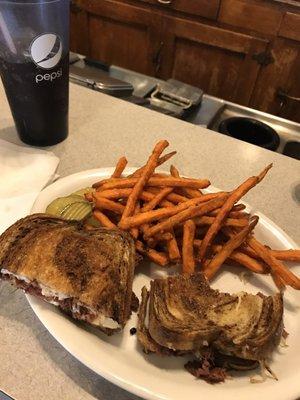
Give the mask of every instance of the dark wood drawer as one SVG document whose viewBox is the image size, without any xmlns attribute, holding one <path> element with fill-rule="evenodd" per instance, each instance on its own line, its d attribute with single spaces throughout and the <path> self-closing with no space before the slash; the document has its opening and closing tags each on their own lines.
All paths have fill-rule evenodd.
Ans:
<svg viewBox="0 0 300 400">
<path fill-rule="evenodd" d="M 259 4 L 248 0 L 223 0 L 221 6 L 218 20 L 223 23 L 238 27 L 247 29 L 269 35 L 275 35 L 278 31 L 282 18 L 282 14 L 280 10 L 273 8 L 271 4 L 263 3 Z"/>
<path fill-rule="evenodd" d="M 221 0 L 138 0 L 145 3 L 163 6 L 166 9 L 171 9 L 176 10 L 190 14 L 200 16 L 211 19 L 216 20 L 220 3 Z"/>
<path fill-rule="evenodd" d="M 296 14 L 287 12 L 284 16 L 280 29 L 279 34 L 279 36 L 289 39 L 292 39 L 300 42 L 300 14 Z"/>
</svg>

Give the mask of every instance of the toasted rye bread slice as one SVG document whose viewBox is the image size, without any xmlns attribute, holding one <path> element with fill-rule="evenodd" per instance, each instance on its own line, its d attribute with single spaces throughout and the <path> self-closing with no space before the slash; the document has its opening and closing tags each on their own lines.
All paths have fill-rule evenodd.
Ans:
<svg viewBox="0 0 300 400">
<path fill-rule="evenodd" d="M 148 305 L 146 304 L 148 297 L 144 290 L 140 316 L 138 337 L 145 350 L 163 353 L 162 348 L 184 352 L 198 352 L 211 347 L 223 354 L 250 360 L 261 360 L 267 358 L 278 344 L 282 333 L 283 301 L 280 293 L 273 296 L 265 296 L 261 294 L 254 295 L 243 292 L 233 295 L 211 289 L 201 273 L 197 273 L 189 276 L 174 276 L 163 279 L 157 279 L 151 282 L 151 286 Z"/>
<path fill-rule="evenodd" d="M 88 322 L 109 333 L 124 326 L 130 314 L 132 287 L 135 263 L 135 247 L 133 241 L 129 235 L 119 230 L 111 230 L 104 228 L 86 231 L 80 222 L 68 221 L 43 214 L 35 214 L 18 221 L 0 236 L 0 267 L 2 278 L 9 280 L 25 290 L 42 298 L 47 301 L 59 306 L 74 317 Z"/>
</svg>

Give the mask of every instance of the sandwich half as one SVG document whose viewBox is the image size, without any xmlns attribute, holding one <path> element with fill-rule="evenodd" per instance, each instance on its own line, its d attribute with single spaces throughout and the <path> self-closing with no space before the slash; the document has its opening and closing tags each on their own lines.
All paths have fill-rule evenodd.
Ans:
<svg viewBox="0 0 300 400">
<path fill-rule="evenodd" d="M 106 333 L 110 334 L 123 328 L 131 313 L 132 286 L 135 264 L 135 247 L 130 235 L 120 231 L 101 228 L 88 231 L 84 229 L 81 223 L 76 221 L 69 221 L 44 214 L 34 214 L 18 221 L 4 232 L 0 237 L 0 273 L 1 279 L 6 280 L 28 293 L 39 297 L 46 301 L 59 307 L 75 319 L 84 321 L 98 327 Z"/>
<path fill-rule="evenodd" d="M 170 355 L 187 354 L 197 355 L 200 359 L 209 352 L 214 351 L 221 358 L 246 369 L 246 366 L 257 365 L 256 361 L 266 360 L 277 346 L 281 338 L 283 327 L 283 302 L 282 295 L 278 293 L 273 296 L 265 296 L 260 293 L 255 295 L 242 292 L 235 294 L 222 293 L 211 288 L 204 276 L 200 272 L 187 276 L 172 276 L 165 279 L 157 279 L 151 282 L 150 292 L 144 287 L 142 291 L 142 300 L 139 311 L 138 338 L 145 352 Z"/>
</svg>

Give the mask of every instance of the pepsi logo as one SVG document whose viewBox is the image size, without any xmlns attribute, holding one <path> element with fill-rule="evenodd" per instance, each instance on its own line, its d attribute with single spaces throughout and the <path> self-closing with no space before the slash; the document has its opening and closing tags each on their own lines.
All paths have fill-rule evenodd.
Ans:
<svg viewBox="0 0 300 400">
<path fill-rule="evenodd" d="M 62 54 L 62 42 L 59 36 L 55 34 L 51 33 L 47 33 L 39 36 L 35 38 L 31 44 L 30 48 L 30 52 L 32 59 L 36 65 L 44 69 L 51 69 L 56 66 L 59 62 L 61 58 Z"/>
</svg>

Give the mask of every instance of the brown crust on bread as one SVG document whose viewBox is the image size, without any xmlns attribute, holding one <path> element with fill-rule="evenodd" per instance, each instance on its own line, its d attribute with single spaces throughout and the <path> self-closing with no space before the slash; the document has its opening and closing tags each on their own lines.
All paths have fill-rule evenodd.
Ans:
<svg viewBox="0 0 300 400">
<path fill-rule="evenodd" d="M 138 314 L 138 328 L 137 333 L 138 339 L 143 348 L 145 353 L 155 353 L 161 355 L 171 355 L 175 353 L 165 347 L 161 346 L 151 338 L 147 327 L 145 321 L 146 317 L 149 298 L 149 293 L 146 287 L 143 287 L 141 296 L 142 296 Z"/>
<path fill-rule="evenodd" d="M 7 230 L 0 238 L 0 268 L 39 283 L 57 292 L 62 293 L 118 322 L 123 327 L 130 314 L 132 286 L 135 262 L 135 249 L 133 241 L 129 235 L 121 231 L 102 228 L 86 231 L 80 222 L 68 221 L 43 214 L 35 214 L 20 220 Z"/>
<path fill-rule="evenodd" d="M 273 296 L 265 296 L 261 294 L 254 295 L 242 292 L 238 294 L 232 295 L 211 289 L 201 272 L 187 276 L 174 276 L 163 279 L 157 279 L 151 282 L 151 286 L 149 298 L 148 322 L 147 333 L 153 342 L 160 346 L 174 351 L 193 352 L 201 352 L 210 347 L 223 354 L 250 360 L 262 360 L 268 357 L 278 344 L 282 333 L 283 300 L 280 293 Z"/>
</svg>

